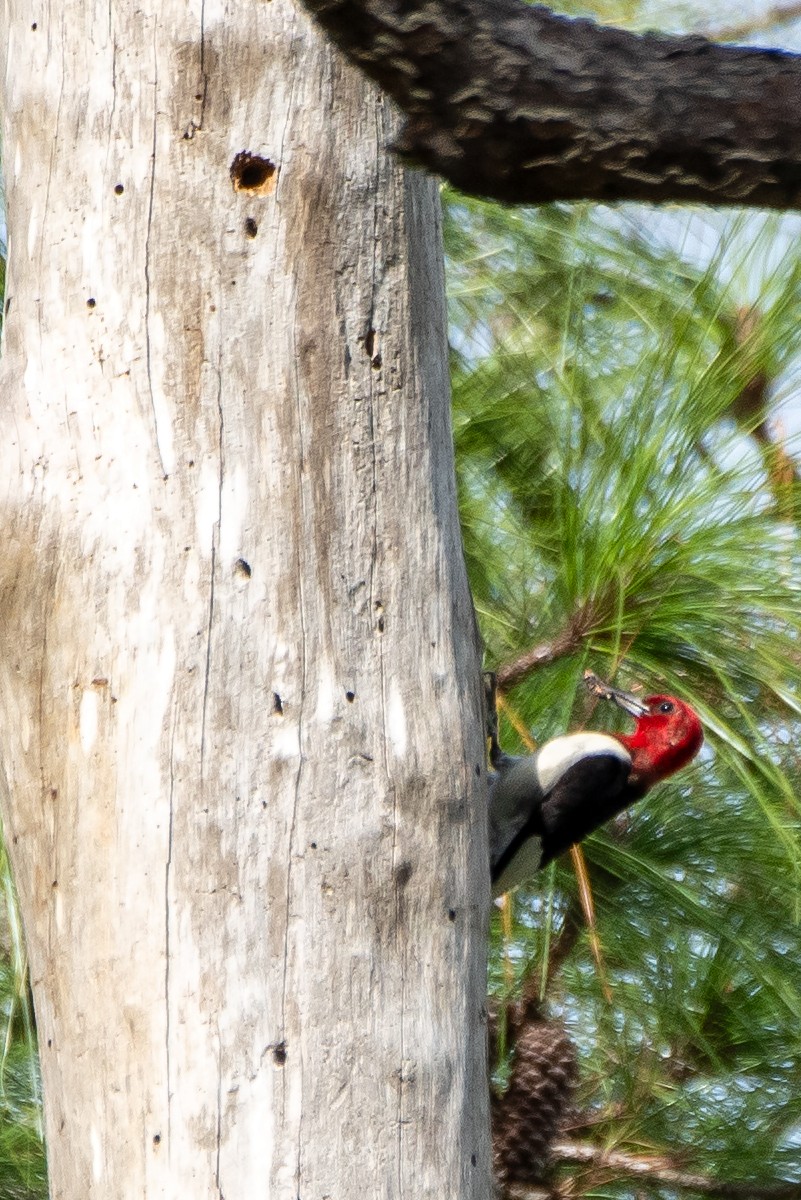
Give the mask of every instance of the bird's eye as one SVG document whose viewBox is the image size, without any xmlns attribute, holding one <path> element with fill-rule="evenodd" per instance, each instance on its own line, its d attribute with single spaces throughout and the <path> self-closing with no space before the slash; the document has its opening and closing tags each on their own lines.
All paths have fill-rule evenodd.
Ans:
<svg viewBox="0 0 801 1200">
<path fill-rule="evenodd" d="M 674 712 L 674 705 L 668 701 L 664 701 L 658 706 L 658 710 L 660 713 L 667 714 Z"/>
</svg>

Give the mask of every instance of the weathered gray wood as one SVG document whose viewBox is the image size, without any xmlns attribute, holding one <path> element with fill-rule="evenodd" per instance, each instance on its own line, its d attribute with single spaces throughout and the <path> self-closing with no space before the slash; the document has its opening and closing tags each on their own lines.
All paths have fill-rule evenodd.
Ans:
<svg viewBox="0 0 801 1200">
<path fill-rule="evenodd" d="M 571 20 L 519 0 L 303 0 L 335 42 L 397 101 L 408 117 L 398 148 L 468 193 L 515 203 L 537 203 L 565 199 L 686 201 L 788 208 L 801 207 L 801 57 L 780 51 L 719 46 L 700 37 L 640 36 L 584 20 Z"/>
<path fill-rule="evenodd" d="M 486 1197 L 489 1175 L 483 1016 L 487 878 L 477 644 L 457 525 L 448 406 L 445 323 L 436 188 L 381 153 L 395 131 L 385 102 L 335 55 L 289 2 L 8 0 L 2 19 L 4 146 L 10 253 L 0 441 L 0 749 L 5 820 L 25 918 L 41 1043 L 52 1195 L 62 1200 L 161 1198 Z"/>
</svg>

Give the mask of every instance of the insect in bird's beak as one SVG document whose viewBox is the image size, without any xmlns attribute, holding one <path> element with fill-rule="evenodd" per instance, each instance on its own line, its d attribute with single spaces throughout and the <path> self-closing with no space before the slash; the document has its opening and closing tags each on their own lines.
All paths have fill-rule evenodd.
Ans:
<svg viewBox="0 0 801 1200">
<path fill-rule="evenodd" d="M 584 681 L 591 693 L 600 698 L 611 701 L 635 718 L 644 716 L 649 713 L 648 706 L 632 694 L 607 684 L 591 671 L 587 670 L 584 673 Z"/>
</svg>

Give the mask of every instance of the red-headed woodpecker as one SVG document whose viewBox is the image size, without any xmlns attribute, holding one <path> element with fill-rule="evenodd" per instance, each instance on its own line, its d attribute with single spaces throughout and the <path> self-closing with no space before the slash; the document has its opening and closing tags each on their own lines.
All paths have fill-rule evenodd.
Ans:
<svg viewBox="0 0 801 1200">
<path fill-rule="evenodd" d="M 652 786 L 686 765 L 698 752 L 703 742 L 702 724 L 693 709 L 673 696 L 658 694 L 642 699 L 603 683 L 589 671 L 584 675 L 591 690 L 601 698 L 611 700 L 635 718 L 636 724 L 633 734 L 608 734 L 586 731 L 553 738 L 528 757 L 515 757 L 505 754 L 499 747 L 493 721 L 490 727 L 491 746 L 490 760 L 496 772 L 490 778 L 490 847 L 492 891 L 494 898 L 529 879 L 543 866 L 643 796 Z"/>
</svg>

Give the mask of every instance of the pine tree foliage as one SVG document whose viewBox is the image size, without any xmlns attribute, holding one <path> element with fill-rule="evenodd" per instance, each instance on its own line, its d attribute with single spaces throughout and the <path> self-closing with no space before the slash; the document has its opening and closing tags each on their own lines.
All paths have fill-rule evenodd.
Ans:
<svg viewBox="0 0 801 1200">
<path fill-rule="evenodd" d="M 6 852 L 0 841 L 0 1200 L 36 1200 L 47 1195 L 47 1181 L 41 1117 L 41 1095 L 33 1012 L 28 979 L 27 962 L 17 904 Z"/>
<path fill-rule="evenodd" d="M 594 710 L 579 681 L 586 666 L 629 687 L 678 693 L 699 709 L 708 743 L 697 763 L 585 844 L 606 980 L 601 979 L 581 924 L 569 857 L 515 897 L 513 937 L 502 948 L 497 927 L 493 985 L 501 993 L 538 974 L 553 1011 L 562 1016 L 581 1050 L 581 1101 L 586 1129 L 574 1131 L 602 1145 L 659 1155 L 726 1180 L 801 1181 L 801 854 L 798 837 L 801 598 L 795 477 L 775 478 L 757 432 L 768 430 L 788 462 L 801 461 L 795 441 L 765 413 L 796 386 L 797 324 L 801 303 L 801 255 L 777 222 L 743 225 L 730 219 L 706 264 L 656 238 L 640 210 L 553 207 L 533 213 L 511 212 L 452 197 L 447 228 L 451 275 L 456 443 L 465 546 L 490 667 L 510 668 L 535 646 L 542 653 L 507 696 L 506 746 L 520 750 L 513 724 L 529 728 L 538 741 L 586 723 L 608 729 L 612 713 Z M 757 269 L 779 237 L 789 250 L 770 274 Z M 762 376 L 761 407 L 744 417 L 741 397 Z M 631 1188 L 606 1174 L 602 1194 L 623 1195 Z M 591 1171 L 572 1185 L 590 1195 L 599 1183 Z"/>
</svg>

